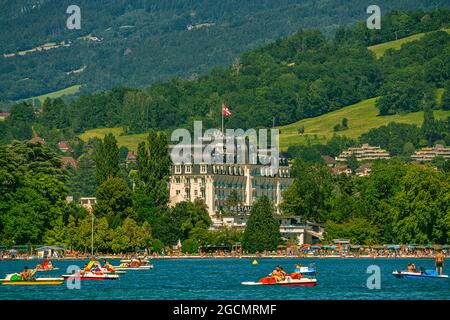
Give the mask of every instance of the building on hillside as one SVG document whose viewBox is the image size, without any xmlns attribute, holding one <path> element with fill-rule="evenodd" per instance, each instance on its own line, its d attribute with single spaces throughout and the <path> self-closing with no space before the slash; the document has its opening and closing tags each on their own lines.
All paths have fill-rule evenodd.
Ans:
<svg viewBox="0 0 450 320">
<path fill-rule="evenodd" d="M 98 202 L 97 201 L 95 197 L 81 197 L 80 200 L 80 204 L 90 213 L 92 213 L 94 205 Z"/>
<path fill-rule="evenodd" d="M 60 151 L 65 153 L 68 152 L 72 152 L 73 150 L 68 142 L 69 141 L 60 141 L 57 146 L 57 147 Z"/>
<path fill-rule="evenodd" d="M 127 167 L 131 164 L 136 163 L 137 161 L 137 156 L 135 152 L 133 151 L 128 151 L 125 161 Z"/>
<path fill-rule="evenodd" d="M 368 176 L 372 170 L 372 165 L 371 163 L 367 163 L 362 165 L 356 169 L 356 175 L 360 177 Z"/>
<path fill-rule="evenodd" d="M 433 148 L 423 148 L 416 151 L 414 155 L 411 156 L 412 159 L 418 162 L 422 162 L 431 161 L 437 157 L 442 157 L 445 159 L 450 159 L 450 147 L 444 147 L 444 146 L 440 144 L 436 144 Z"/>
<path fill-rule="evenodd" d="M 5 119 L 9 117 L 10 115 L 10 113 L 8 112 L 0 112 L 0 119 Z"/>
<path fill-rule="evenodd" d="M 64 167 L 71 166 L 74 168 L 77 168 L 77 160 L 72 157 L 61 157 L 62 162 Z"/>
<path fill-rule="evenodd" d="M 341 162 L 345 162 L 350 156 L 354 155 L 358 161 L 372 161 L 380 159 L 390 159 L 390 154 L 386 150 L 382 149 L 378 146 L 379 147 L 374 147 L 364 144 L 360 147 L 354 147 L 342 152 L 337 158 L 336 156 L 336 161 Z"/>
<path fill-rule="evenodd" d="M 332 157 L 328 155 L 324 155 L 326 156 L 322 156 L 322 158 L 326 165 L 332 168 L 333 167 L 336 165 L 336 160 Z"/>
<path fill-rule="evenodd" d="M 36 136 L 37 137 L 33 137 L 30 141 L 30 142 L 35 143 L 39 143 L 43 145 L 45 144 L 45 139 L 44 139 L 40 137 Z"/>
<path fill-rule="evenodd" d="M 332 172 L 337 175 L 344 174 L 348 176 L 352 175 L 352 170 L 346 165 L 340 165 L 333 168 L 332 167 Z"/>
<path fill-rule="evenodd" d="M 252 148 L 246 142 L 244 147 L 236 147 L 236 161 L 229 163 L 221 163 L 217 160 L 220 156 L 227 157 L 231 155 L 222 144 L 214 151 L 212 163 L 195 164 L 185 163 L 173 163 L 169 182 L 170 190 L 170 205 L 173 206 L 182 201 L 193 201 L 197 199 L 202 199 L 208 207 L 208 211 L 213 221 L 215 226 L 223 225 L 223 221 L 219 219 L 220 214 L 229 210 L 228 201 L 232 194 L 236 194 L 242 206 L 249 208 L 256 200 L 265 195 L 272 201 L 277 209 L 282 200 L 282 192 L 292 184 L 291 169 L 286 159 L 276 159 L 279 161 L 277 170 L 259 161 L 262 154 L 268 150 L 259 150 L 258 161 L 249 161 L 250 155 L 247 151 Z"/>
</svg>

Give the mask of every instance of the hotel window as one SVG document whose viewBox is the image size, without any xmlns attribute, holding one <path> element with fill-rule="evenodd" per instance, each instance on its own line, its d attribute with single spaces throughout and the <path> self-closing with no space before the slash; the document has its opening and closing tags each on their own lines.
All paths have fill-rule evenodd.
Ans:
<svg viewBox="0 0 450 320">
<path fill-rule="evenodd" d="M 176 177 L 175 180 L 175 181 L 178 185 L 180 182 L 180 177 Z"/>
<path fill-rule="evenodd" d="M 175 173 L 177 174 L 181 174 L 181 165 L 176 165 L 175 168 Z"/>
<path fill-rule="evenodd" d="M 200 173 L 207 173 L 207 166 L 205 165 L 201 165 L 200 168 Z"/>
<path fill-rule="evenodd" d="M 198 190 L 194 190 L 194 196 L 197 197 L 198 195 Z"/>
<path fill-rule="evenodd" d="M 186 174 L 190 174 L 192 171 L 192 166 L 190 165 L 186 165 L 185 168 L 185 172 Z"/>
<path fill-rule="evenodd" d="M 201 191 L 201 197 L 204 198 L 205 198 L 205 191 L 203 188 Z"/>
<path fill-rule="evenodd" d="M 179 195 L 180 194 L 180 190 L 176 190 L 176 195 Z"/>
</svg>

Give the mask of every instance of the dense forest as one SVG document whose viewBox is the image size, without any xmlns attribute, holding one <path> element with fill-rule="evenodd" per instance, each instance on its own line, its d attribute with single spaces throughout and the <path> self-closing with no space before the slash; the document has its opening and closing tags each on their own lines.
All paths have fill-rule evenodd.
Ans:
<svg viewBox="0 0 450 320">
<path fill-rule="evenodd" d="M 24 99 L 66 88 L 75 84 L 83 85 L 82 93 L 90 93 L 119 86 L 143 87 L 155 82 L 168 80 L 178 76 L 184 79 L 194 78 L 205 73 L 214 66 L 225 66 L 231 63 L 243 52 L 283 36 L 287 36 L 302 28 L 317 28 L 329 37 L 341 26 L 347 26 L 367 18 L 366 8 L 373 3 L 367 0 L 336 1 L 332 0 L 228 0 L 218 3 L 214 0 L 189 1 L 179 0 L 150 1 L 138 0 L 81 0 L 76 3 L 81 8 L 81 30 L 70 30 L 66 28 L 66 9 L 73 3 L 68 0 L 25 0 L 15 1 L 1 0 L 0 5 L 0 53 L 9 54 L 38 47 L 46 43 L 59 43 L 63 40 L 66 45 L 55 49 L 6 58 L 0 55 L 0 101 Z M 384 22 L 379 36 L 365 32 L 358 34 L 363 43 L 375 43 L 437 28 L 440 20 L 433 16 L 423 20 L 420 26 L 412 28 L 418 21 L 416 17 L 412 19 L 403 17 L 396 23 Z M 381 0 L 377 2 L 383 14 L 392 10 L 431 9 L 450 7 L 447 0 L 409 0 L 403 1 Z M 341 31 L 339 38 L 344 39 L 348 36 L 353 40 L 353 35 Z"/>
<path fill-rule="evenodd" d="M 183 242 L 183 250 L 196 253 L 198 245 L 232 243 L 238 241 L 241 233 L 229 230 L 218 232 L 207 231 L 211 221 L 205 204 L 200 201 L 192 203 L 183 202 L 172 208 L 167 207 L 168 195 L 167 183 L 170 163 L 167 148 L 167 139 L 164 134 L 151 133 L 146 142 L 141 144 L 139 150 L 137 167 L 132 170 L 125 170 L 119 157 L 119 149 L 113 136 L 108 136 L 103 140 L 97 141 L 94 149 L 90 149 L 94 162 L 93 175 L 96 179 L 94 190 L 97 202 L 93 213 L 95 217 L 94 232 L 94 242 L 95 250 L 101 252 L 130 252 L 146 248 L 159 253 L 166 246 L 176 245 L 179 240 Z M 59 156 L 49 148 L 39 143 L 23 142 L 16 142 L 10 145 L 0 146 L 0 243 L 4 245 L 25 244 L 53 244 L 64 245 L 68 248 L 87 252 L 90 247 L 91 217 L 85 209 L 75 203 L 66 201 L 66 196 L 71 195 L 74 188 L 81 187 L 76 181 L 86 184 L 82 176 L 74 175 L 71 168 L 63 166 Z M 129 180 L 131 174 L 135 188 L 131 188 Z"/>
<path fill-rule="evenodd" d="M 300 215 L 304 218 L 324 224 L 327 232 L 327 239 L 348 238 L 354 243 L 367 244 L 390 243 L 447 243 L 450 236 L 450 171 L 437 170 L 430 165 L 407 164 L 398 159 L 383 161 L 375 164 L 370 175 L 364 178 L 350 177 L 343 175 L 333 175 L 325 164 L 297 161 L 294 166 L 295 182 L 284 194 L 283 210 L 287 214 Z"/>
<path fill-rule="evenodd" d="M 319 30 L 303 30 L 257 49 L 246 52 L 227 68 L 215 67 L 207 75 L 185 80 L 176 78 L 168 82 L 159 82 L 146 89 L 119 88 L 80 97 L 72 102 L 66 102 L 62 99 L 44 101 L 41 114 L 35 117 L 30 106 L 20 103 L 13 106 L 11 116 L 0 127 L 3 141 L 31 138 L 33 132 L 51 140 L 75 135 L 88 129 L 103 127 L 123 127 L 126 133 L 143 133 L 150 129 L 165 130 L 181 127 L 191 127 L 194 120 L 203 120 L 203 128 L 220 127 L 220 104 L 227 103 L 234 115 L 227 120 L 227 127 L 250 128 L 267 127 L 288 124 L 304 118 L 320 115 L 369 98 L 381 96 L 376 103 L 382 115 L 440 108 L 448 109 L 450 57 L 450 34 L 440 30 L 429 33 L 419 40 L 404 45 L 401 50 L 389 50 L 378 60 L 366 45 L 388 40 L 385 30 L 377 36 L 373 35 L 364 41 L 359 41 L 366 32 L 359 24 L 350 29 L 343 28 L 334 39 L 328 40 Z M 448 25 L 450 18 L 450 10 L 441 10 L 428 13 L 418 11 L 410 12 L 394 12 L 386 14 L 383 21 L 401 31 L 415 21 L 414 28 L 406 28 L 411 32 L 440 29 Z M 428 17 L 433 17 L 430 24 Z"/>
<path fill-rule="evenodd" d="M 424 110 L 422 126 L 393 123 L 370 130 L 356 139 L 336 135 L 325 143 L 290 147 L 287 151 L 289 157 L 294 159 L 293 174 L 296 180 L 283 196 L 282 212 L 287 215 L 301 215 L 303 219 L 318 222 L 326 227 L 327 239 L 350 238 L 353 243 L 447 243 L 450 235 L 450 162 L 438 157 L 428 165 L 411 164 L 410 156 L 416 148 L 440 143 L 450 145 L 450 119 L 435 120 L 435 109 L 450 109 L 450 35 L 441 29 L 449 26 L 450 10 L 391 12 L 384 16 L 385 30 L 369 32 L 360 24 L 339 29 L 333 39 L 318 30 L 301 30 L 292 35 L 244 53 L 228 67 L 216 67 L 205 75 L 156 83 L 145 89 L 120 87 L 81 96 L 73 100 L 47 99 L 38 110 L 29 101 L 14 103 L 6 120 L 0 120 L 0 244 L 61 244 L 81 251 L 89 247 L 90 217 L 84 209 L 74 204 L 82 196 L 95 196 L 98 201 L 94 208 L 96 249 L 103 252 L 124 252 L 146 247 L 158 252 L 181 241 L 184 252 L 197 252 L 198 245 L 243 243 L 245 249 L 256 251 L 276 247 L 279 237 L 269 200 L 261 197 L 255 205 L 247 231 L 242 234 L 232 230 L 208 231 L 211 221 L 204 203 L 200 201 L 192 203 L 183 202 L 172 208 L 167 207 L 170 169 L 167 133 L 174 128 L 191 126 L 194 119 L 204 120 L 204 127 L 220 127 L 220 104 L 226 103 L 234 114 L 226 124 L 231 127 L 254 128 L 285 124 L 326 113 L 372 97 L 378 97 L 379 116 Z M 337 156 L 342 150 L 362 143 L 381 146 L 391 153 L 393 160 L 374 163 L 371 174 L 366 177 L 335 175 L 323 161 L 322 155 Z M 137 163 L 127 166 L 124 162 L 128 149 L 119 147 L 113 134 L 84 143 L 76 137 L 82 131 L 100 127 L 123 127 L 127 133 L 146 133 L 147 139 L 137 148 Z M 366 46 L 420 32 L 429 32 L 422 39 L 404 45 L 400 50 L 389 50 L 379 59 Z M 57 141 L 68 139 L 73 149 L 70 155 L 78 160 L 78 167 L 64 166 L 61 160 L 63 153 L 55 148 Z M 45 145 L 28 140 L 37 135 L 46 139 Z M 69 195 L 74 197 L 74 202 L 66 201 Z M 342 120 L 340 130 L 347 125 Z"/>
</svg>

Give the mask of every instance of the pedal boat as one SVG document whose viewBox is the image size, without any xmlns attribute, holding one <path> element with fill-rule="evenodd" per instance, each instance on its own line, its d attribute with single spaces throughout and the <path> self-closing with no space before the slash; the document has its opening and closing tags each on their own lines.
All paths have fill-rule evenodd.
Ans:
<svg viewBox="0 0 450 320">
<path fill-rule="evenodd" d="M 433 270 L 426 270 L 423 272 L 415 272 L 399 271 L 395 271 L 392 273 L 394 277 L 399 278 L 431 278 L 444 279 L 450 277 L 447 275 L 440 275 Z"/>
<path fill-rule="evenodd" d="M 60 285 L 64 283 L 64 279 L 62 278 L 35 278 L 27 280 L 25 280 L 21 279 L 19 274 L 8 274 L 5 279 L 0 279 L 0 285 Z"/>
<path fill-rule="evenodd" d="M 81 273 L 61 275 L 65 281 L 66 280 L 76 279 L 83 280 L 115 280 L 119 279 L 119 275 L 117 274 L 105 273 L 101 272 L 97 273 L 89 272 L 79 272 Z"/>
</svg>

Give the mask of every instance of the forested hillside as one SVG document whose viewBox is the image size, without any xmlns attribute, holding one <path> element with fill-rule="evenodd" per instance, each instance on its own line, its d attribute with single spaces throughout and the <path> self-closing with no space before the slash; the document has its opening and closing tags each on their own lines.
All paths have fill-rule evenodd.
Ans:
<svg viewBox="0 0 450 320">
<path fill-rule="evenodd" d="M 75 85 L 83 85 L 82 92 L 87 93 L 116 86 L 144 87 L 157 81 L 167 80 L 176 76 L 193 79 L 205 73 L 214 65 L 229 65 L 243 52 L 280 37 L 292 34 L 300 28 L 317 28 L 327 36 L 332 35 L 338 28 L 367 18 L 366 9 L 372 2 L 365 0 L 337 1 L 333 0 L 228 0 L 218 2 L 214 0 L 174 0 L 154 1 L 134 0 L 82 0 L 75 2 L 81 9 L 81 30 L 70 30 L 66 29 L 67 7 L 73 3 L 68 0 L 22 0 L 16 1 L 0 0 L 0 53 L 8 55 L 39 47 L 47 43 L 54 43 L 61 46 L 50 50 L 36 51 L 19 56 L 0 56 L 0 100 L 15 100 L 33 97 L 59 90 Z M 410 27 L 417 24 L 417 19 L 401 17 L 401 23 L 390 25 L 383 21 L 382 36 L 376 39 L 360 34 L 362 42 L 376 43 L 401 37 L 418 31 Z M 450 6 L 447 0 L 407 0 L 403 1 L 381 0 L 376 3 L 381 7 L 383 14 L 393 9 L 434 9 Z M 427 17 L 419 27 L 420 32 L 432 29 L 441 20 Z M 354 37 L 344 32 L 338 37 L 354 41 Z M 399 29 L 392 33 L 392 27 Z"/>
</svg>

